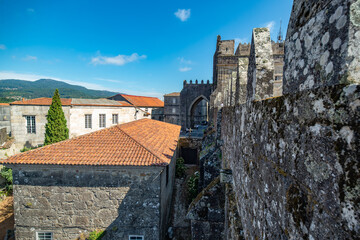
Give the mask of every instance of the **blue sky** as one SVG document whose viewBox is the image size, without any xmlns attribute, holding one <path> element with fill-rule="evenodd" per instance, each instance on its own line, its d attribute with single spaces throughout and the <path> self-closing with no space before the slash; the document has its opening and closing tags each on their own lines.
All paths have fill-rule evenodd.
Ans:
<svg viewBox="0 0 360 240">
<path fill-rule="evenodd" d="M 212 59 L 216 44 L 216 36 L 220 34 L 223 39 L 234 39 L 238 42 L 250 42 L 253 28 L 267 26 L 271 27 L 272 38 L 276 38 L 282 19 L 283 36 L 285 37 L 292 4 L 292 0 L 226 1 L 189 1 L 185 0 L 149 1 L 132 0 L 134 1 L 50 0 L 0 0 L 0 79 L 11 78 L 29 80 L 35 80 L 41 78 L 52 78 L 94 89 L 103 89 L 132 94 L 162 97 L 163 94 L 181 90 L 183 80 L 197 79 L 212 80 Z"/>
</svg>

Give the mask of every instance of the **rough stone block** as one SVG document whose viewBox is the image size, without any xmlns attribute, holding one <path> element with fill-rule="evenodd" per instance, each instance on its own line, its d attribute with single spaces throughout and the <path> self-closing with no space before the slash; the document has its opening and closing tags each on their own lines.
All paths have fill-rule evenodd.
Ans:
<svg viewBox="0 0 360 240">
<path fill-rule="evenodd" d="M 294 2 L 285 44 L 285 52 L 284 79 L 283 90 L 284 94 L 296 92 L 308 89 L 331 85 L 360 83 L 360 50 L 359 46 L 360 38 L 360 1 L 356 0 L 322 0 L 314 1 L 296 0 Z"/>
<path fill-rule="evenodd" d="M 274 68 L 272 46 L 270 35 L 270 32 L 268 28 L 255 28 L 253 30 L 251 48 L 249 60 L 248 72 L 247 89 L 247 101 L 258 100 L 268 98 L 273 96 L 273 88 Z"/>
</svg>

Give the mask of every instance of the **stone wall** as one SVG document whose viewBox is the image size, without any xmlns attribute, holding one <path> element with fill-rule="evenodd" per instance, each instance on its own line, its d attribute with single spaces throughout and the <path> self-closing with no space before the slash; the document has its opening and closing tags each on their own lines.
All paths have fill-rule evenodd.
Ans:
<svg viewBox="0 0 360 240">
<path fill-rule="evenodd" d="M 360 38 L 360 2 L 356 0 L 331 0 L 312 1 L 298 0 L 294 2 L 285 44 L 284 93 L 290 93 L 313 88 L 338 84 L 360 83 L 360 50 L 359 46 Z"/>
<path fill-rule="evenodd" d="M 11 114 L 10 111 L 10 106 L 8 105 L 0 105 L 0 129 L 4 127 L 6 127 L 6 130 L 9 135 L 11 132 L 11 127 L 10 118 Z"/>
<path fill-rule="evenodd" d="M 31 147 L 33 147 L 44 144 L 45 132 L 45 125 L 47 122 L 46 116 L 48 115 L 49 106 L 22 105 L 11 105 L 11 125 L 12 135 L 15 139 L 16 148 Z M 35 116 L 36 126 L 36 133 L 27 133 L 26 122 L 25 116 Z M 70 129 L 69 121 L 70 117 L 70 106 L 62 106 L 67 122 L 67 127 Z"/>
<path fill-rule="evenodd" d="M 191 235 L 192 239 L 200 240 L 215 239 L 224 239 L 224 209 L 225 197 L 223 187 L 220 182 L 218 176 L 201 192 L 198 195 L 193 201 L 190 206 L 187 215 L 187 219 L 191 220 Z"/>
<path fill-rule="evenodd" d="M 360 233 L 359 215 L 360 177 L 359 151 L 360 87 L 356 85 L 345 86 L 337 85 L 261 101 L 240 105 L 234 108 L 224 108 L 222 122 L 223 158 L 230 166 L 233 172 L 234 187 L 239 211 L 246 238 L 253 239 L 259 238 L 276 239 L 355 239 Z"/>
<path fill-rule="evenodd" d="M 160 223 L 166 228 L 167 219 L 161 219 L 161 216 L 168 216 L 168 209 L 173 183 L 174 164 L 170 164 L 169 180 L 166 185 L 166 171 L 164 167 L 106 167 L 98 166 L 94 167 L 88 166 L 47 166 L 17 165 L 13 166 L 14 188 L 14 201 L 16 232 L 17 239 L 27 240 L 34 239 L 37 231 L 46 231 L 53 232 L 55 239 L 75 239 L 83 232 L 98 229 L 107 230 L 104 239 L 128 239 L 128 235 L 144 235 L 144 239 L 162 239 L 164 230 L 160 227 Z"/>
<path fill-rule="evenodd" d="M 7 141 L 7 137 L 8 137 L 6 128 L 4 127 L 5 128 L 1 128 L 0 131 L 0 145 L 2 145 Z"/>
<path fill-rule="evenodd" d="M 180 125 L 180 96 L 166 96 L 165 94 L 164 99 L 164 110 L 165 122 L 171 123 L 175 124 Z"/>
</svg>

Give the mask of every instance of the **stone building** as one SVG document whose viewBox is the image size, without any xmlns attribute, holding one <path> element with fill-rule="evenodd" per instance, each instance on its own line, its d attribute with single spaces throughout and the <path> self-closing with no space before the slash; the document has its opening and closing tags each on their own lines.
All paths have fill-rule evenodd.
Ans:
<svg viewBox="0 0 360 240">
<path fill-rule="evenodd" d="M 28 240 L 36 240 L 41 235 L 47 235 L 49 239 L 76 239 L 81 233 L 88 232 L 98 229 L 105 230 L 106 234 L 103 239 L 111 240 L 116 239 L 164 239 L 167 228 L 172 193 L 177 152 L 177 143 L 180 131 L 180 126 L 149 119 L 144 119 L 111 127 L 13 156 L 1 163 L 13 169 L 14 193 L 15 235 L 17 239 Z"/>
<path fill-rule="evenodd" d="M 0 103 L 0 129 L 4 128 L 5 126 L 7 134 L 10 134 L 11 132 L 10 114 L 10 105 L 7 103 Z"/>
<path fill-rule="evenodd" d="M 185 79 L 183 83 L 183 88 L 180 94 L 180 117 L 182 129 L 188 128 L 192 128 L 196 125 L 204 121 L 208 121 L 209 114 L 208 112 L 210 95 L 212 91 L 212 84 L 207 80 L 206 84 L 202 79 L 200 83 L 196 79 L 194 84 L 192 80 L 188 83 Z"/>
<path fill-rule="evenodd" d="M 218 109 L 224 106 L 232 106 L 246 102 L 247 91 L 248 71 L 249 59 L 251 52 L 252 44 L 246 44 L 239 43 L 235 52 L 235 40 L 222 40 L 218 35 L 217 40 L 216 48 L 213 59 L 213 93 L 211 94 L 210 101 L 211 109 Z M 275 96 L 280 96 L 282 93 L 282 84 L 284 49 L 284 44 L 281 42 L 272 42 L 269 35 L 268 43 L 270 47 L 269 53 L 270 55 L 267 61 L 275 68 L 275 72 L 272 73 L 272 87 L 274 88 Z"/>
<path fill-rule="evenodd" d="M 61 99 L 63 109 L 69 130 L 69 138 L 74 137 L 95 131 L 103 128 L 144 118 L 152 118 L 149 108 L 144 107 L 140 108 L 136 107 L 127 101 L 118 101 L 106 99 Z M 42 145 L 44 141 L 45 125 L 47 121 L 46 117 L 52 98 L 39 98 L 28 100 L 16 101 L 10 104 L 12 136 L 15 138 L 16 147 L 21 148 L 24 146 L 31 147 Z M 164 103 L 157 98 L 158 106 Z M 142 97 L 136 99 L 140 102 Z M 154 103 L 149 105 L 155 106 Z"/>
<path fill-rule="evenodd" d="M 165 94 L 164 97 L 164 116 L 165 122 L 171 123 L 175 124 L 180 125 L 180 92 L 172 92 L 174 93 Z"/>
<path fill-rule="evenodd" d="M 137 109 L 135 117 L 136 119 L 140 119 L 143 117 L 152 116 L 149 118 L 161 121 L 163 121 L 164 117 L 164 102 L 159 99 L 155 97 L 138 96 L 132 95 L 122 94 L 118 94 L 108 98 L 109 99 L 111 100 L 122 101 L 126 102 L 132 105 Z"/>
</svg>

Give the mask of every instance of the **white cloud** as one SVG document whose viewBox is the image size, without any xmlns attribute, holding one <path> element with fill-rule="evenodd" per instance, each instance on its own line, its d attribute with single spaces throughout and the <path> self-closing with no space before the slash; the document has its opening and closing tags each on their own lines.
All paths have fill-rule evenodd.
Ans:
<svg viewBox="0 0 360 240">
<path fill-rule="evenodd" d="M 3 44 L 0 44 L 0 50 L 5 50 L 6 48 L 7 47 Z"/>
<path fill-rule="evenodd" d="M 29 13 L 34 13 L 36 11 L 34 9 L 30 8 L 28 8 L 27 11 Z"/>
<path fill-rule="evenodd" d="M 112 79 L 100 78 L 94 78 L 95 80 L 104 81 L 115 83 L 124 83 L 124 81 L 116 80 Z"/>
<path fill-rule="evenodd" d="M 186 72 L 192 70 L 192 68 L 188 67 L 182 67 L 184 68 L 179 68 L 179 71 L 182 72 Z"/>
<path fill-rule="evenodd" d="M 132 62 L 139 60 L 144 59 L 148 56 L 144 55 L 141 55 L 141 56 L 136 53 L 134 53 L 129 56 L 125 55 L 118 55 L 114 57 L 110 57 L 102 56 L 100 55 L 91 59 L 91 63 L 95 65 L 99 64 L 104 65 L 116 65 L 121 66 L 126 64 Z"/>
<path fill-rule="evenodd" d="M 181 64 L 192 64 L 192 61 L 191 60 L 187 60 L 183 57 L 178 57 L 178 61 L 179 60 Z"/>
<path fill-rule="evenodd" d="M 51 79 L 65 82 L 70 84 L 83 86 L 89 89 L 99 90 L 103 90 L 114 91 L 114 89 L 109 89 L 97 84 L 76 81 L 63 79 L 58 78 L 50 76 L 47 76 L 29 73 L 17 73 L 8 71 L 0 71 L 0 80 L 5 79 L 15 79 L 22 80 L 35 81 L 41 79 Z"/>
<path fill-rule="evenodd" d="M 268 27 L 266 28 L 270 28 L 269 29 L 271 33 L 273 31 L 276 24 L 275 21 L 271 21 L 266 23 L 262 26 Z"/>
<path fill-rule="evenodd" d="M 26 57 L 21 60 L 28 61 L 34 61 L 38 59 L 36 58 L 38 57 L 34 56 L 27 55 Z"/>
<path fill-rule="evenodd" d="M 178 11 L 174 13 L 176 17 L 180 19 L 183 22 L 187 20 L 189 18 L 190 18 L 191 13 L 191 9 L 178 9 Z"/>
</svg>

